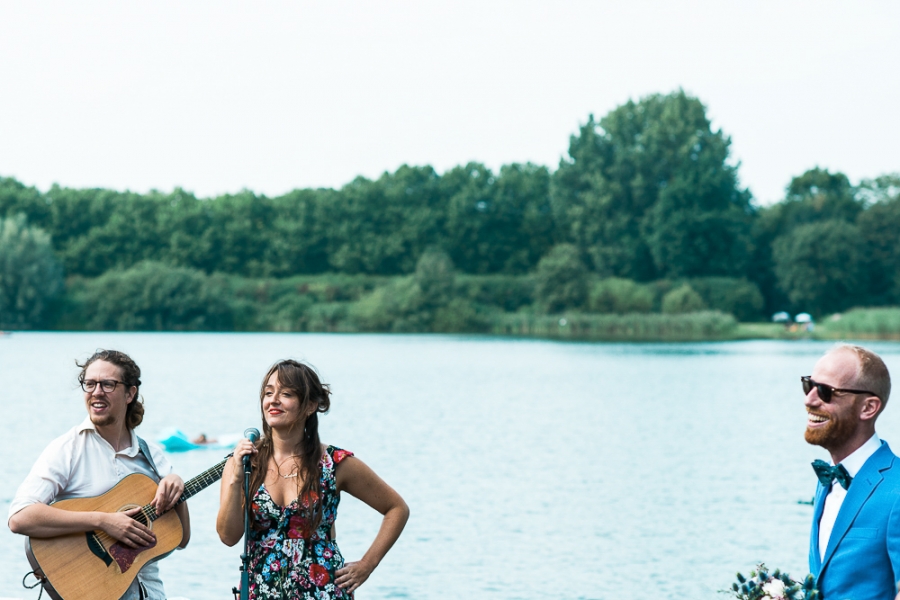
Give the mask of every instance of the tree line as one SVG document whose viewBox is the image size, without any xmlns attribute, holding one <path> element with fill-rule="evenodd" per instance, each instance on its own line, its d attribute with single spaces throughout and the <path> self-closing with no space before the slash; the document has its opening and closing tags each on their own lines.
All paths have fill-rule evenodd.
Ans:
<svg viewBox="0 0 900 600">
<path fill-rule="evenodd" d="M 900 304 L 900 251 L 890 235 L 900 227 L 900 174 L 886 175 L 854 185 L 841 173 L 815 168 L 793 178 L 782 201 L 761 207 L 740 183 L 728 136 L 712 127 L 702 102 L 681 91 L 627 102 L 596 121 L 592 115 L 570 139 L 568 155 L 554 170 L 534 164 L 510 164 L 496 171 L 474 162 L 439 173 L 429 166 L 403 166 L 374 180 L 359 177 L 339 189 L 299 189 L 274 198 L 247 191 L 203 199 L 185 190 L 143 193 L 53 187 L 45 193 L 11 178 L 0 178 L 0 328 L 52 326 L 66 301 L 76 296 L 102 302 L 101 286 L 119 278 L 138 292 L 151 277 L 192 278 L 228 288 L 237 298 L 248 285 L 237 280 L 278 282 L 301 278 L 345 276 L 369 283 L 354 288 L 369 309 L 377 304 L 376 288 L 411 281 L 427 296 L 417 278 L 423 258 L 459 276 L 507 282 L 503 297 L 473 302 L 474 306 L 495 305 L 506 310 L 609 312 L 661 312 L 665 294 L 679 289 L 684 307 L 729 309 L 743 319 L 760 319 L 777 310 L 806 311 L 819 316 L 854 307 Z M 403 295 L 399 288 L 380 292 L 383 304 Z M 465 293 L 444 285 L 443 294 Z"/>
</svg>

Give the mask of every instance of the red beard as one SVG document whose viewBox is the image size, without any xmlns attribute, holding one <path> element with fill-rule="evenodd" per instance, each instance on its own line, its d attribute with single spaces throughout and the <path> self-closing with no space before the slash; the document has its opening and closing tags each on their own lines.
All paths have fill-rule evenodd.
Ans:
<svg viewBox="0 0 900 600">
<path fill-rule="evenodd" d="M 100 417 L 91 416 L 91 422 L 96 426 L 102 427 L 112 425 L 115 423 L 115 418 L 112 414 L 107 414 L 107 415 Z"/>
<path fill-rule="evenodd" d="M 824 426 L 813 429 L 807 428 L 805 431 L 805 439 L 809 444 L 821 446 L 826 449 L 838 447 L 851 438 L 856 429 L 856 424 L 852 418 L 852 416 L 857 409 L 857 402 L 855 399 L 853 404 L 843 415 L 833 414 L 827 414 L 829 419 Z"/>
</svg>

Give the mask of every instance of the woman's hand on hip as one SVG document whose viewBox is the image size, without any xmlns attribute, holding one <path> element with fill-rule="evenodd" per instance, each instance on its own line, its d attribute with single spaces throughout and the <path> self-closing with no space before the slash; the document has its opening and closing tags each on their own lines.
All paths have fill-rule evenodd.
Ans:
<svg viewBox="0 0 900 600">
<path fill-rule="evenodd" d="M 335 582 L 340 588 L 349 593 L 352 593 L 367 580 L 374 568 L 369 566 L 362 561 L 346 563 L 344 567 L 336 571 L 336 578 Z"/>
</svg>

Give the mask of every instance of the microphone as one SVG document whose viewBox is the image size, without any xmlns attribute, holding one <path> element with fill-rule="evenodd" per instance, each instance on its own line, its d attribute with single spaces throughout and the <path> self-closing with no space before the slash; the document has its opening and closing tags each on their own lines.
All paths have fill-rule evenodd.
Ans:
<svg viewBox="0 0 900 600">
<path fill-rule="evenodd" d="M 243 436 L 253 443 L 255 443 L 259 439 L 260 435 L 259 431 L 255 428 L 248 428 L 243 432 Z M 251 458 L 250 455 L 244 455 L 243 458 L 243 464 L 245 473 L 249 473 L 251 468 L 250 462 Z"/>
</svg>

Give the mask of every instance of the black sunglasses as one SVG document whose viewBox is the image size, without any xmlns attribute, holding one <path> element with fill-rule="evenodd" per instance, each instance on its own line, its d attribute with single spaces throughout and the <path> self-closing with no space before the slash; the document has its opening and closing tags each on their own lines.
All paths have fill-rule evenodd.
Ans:
<svg viewBox="0 0 900 600">
<path fill-rule="evenodd" d="M 870 391 L 865 390 L 845 389 L 838 388 L 814 381 L 810 376 L 802 376 L 801 380 L 803 388 L 805 394 L 809 394 L 813 387 L 815 387 L 819 398 L 826 404 L 831 402 L 833 394 L 837 393 L 866 394 L 872 396 L 878 397 L 878 395 Z"/>
</svg>

